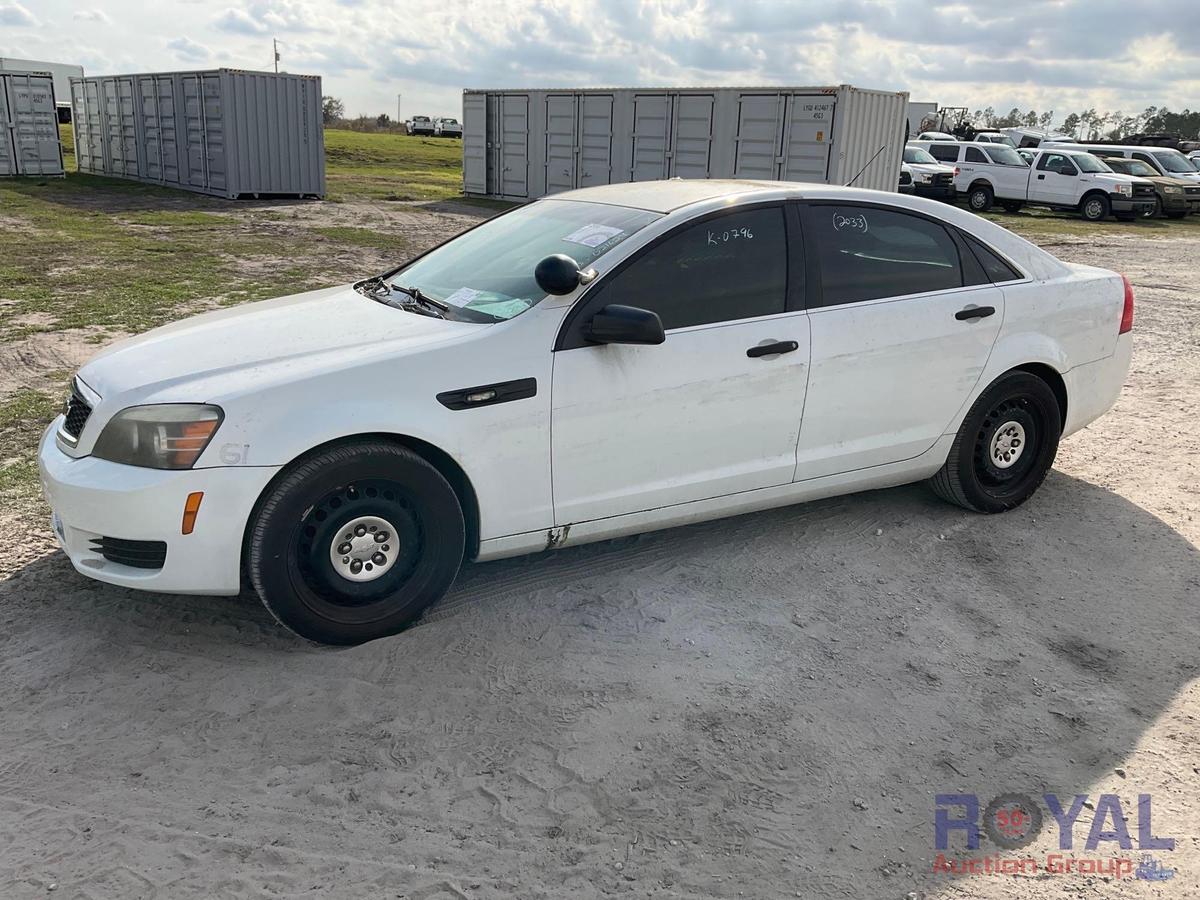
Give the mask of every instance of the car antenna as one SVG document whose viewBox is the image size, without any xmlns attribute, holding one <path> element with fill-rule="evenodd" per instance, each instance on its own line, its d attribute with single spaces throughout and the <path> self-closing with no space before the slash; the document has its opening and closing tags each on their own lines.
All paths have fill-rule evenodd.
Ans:
<svg viewBox="0 0 1200 900">
<path fill-rule="evenodd" d="M 849 187 L 853 185 L 863 173 L 888 146 L 886 143 L 880 147 L 876 152 L 851 180 L 843 186 Z"/>
</svg>

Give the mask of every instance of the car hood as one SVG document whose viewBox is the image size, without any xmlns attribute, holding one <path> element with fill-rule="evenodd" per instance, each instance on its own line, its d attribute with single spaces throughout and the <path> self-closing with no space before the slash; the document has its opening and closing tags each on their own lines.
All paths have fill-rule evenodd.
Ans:
<svg viewBox="0 0 1200 900">
<path fill-rule="evenodd" d="M 200 401 L 216 398 L 193 395 L 183 387 L 192 383 L 202 391 L 213 391 L 215 375 L 228 387 L 252 387 L 268 377 L 284 372 L 291 376 L 315 369 L 349 366 L 386 354 L 406 352 L 458 338 L 490 326 L 455 322 L 412 313 L 374 302 L 347 285 L 238 306 L 190 318 L 115 344 L 84 365 L 78 377 L 104 398 L 133 393 L 132 400 L 174 399 Z M 162 391 L 179 395 L 162 398 Z"/>
<path fill-rule="evenodd" d="M 937 174 L 942 173 L 953 174 L 955 167 L 937 163 L 904 163 L 914 174 Z"/>
</svg>

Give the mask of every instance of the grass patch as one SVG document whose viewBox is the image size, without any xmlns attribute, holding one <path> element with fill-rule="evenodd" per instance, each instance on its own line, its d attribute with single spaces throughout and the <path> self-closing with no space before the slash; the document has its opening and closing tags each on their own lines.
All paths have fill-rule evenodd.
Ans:
<svg viewBox="0 0 1200 900">
<path fill-rule="evenodd" d="M 409 245 L 407 241 L 396 235 L 364 228 L 349 226 L 312 227 L 312 232 L 338 243 L 402 254 L 408 252 Z"/>
<path fill-rule="evenodd" d="M 397 201 L 438 200 L 462 196 L 462 141 L 393 134 L 366 133 L 328 129 L 325 133 L 328 192 L 330 200 L 368 199 Z"/>
<path fill-rule="evenodd" d="M 22 389 L 0 401 L 0 505 L 7 506 L 14 503 L 35 500 L 38 496 L 38 477 L 35 448 L 46 425 L 58 414 L 62 399 L 41 391 Z"/>
</svg>

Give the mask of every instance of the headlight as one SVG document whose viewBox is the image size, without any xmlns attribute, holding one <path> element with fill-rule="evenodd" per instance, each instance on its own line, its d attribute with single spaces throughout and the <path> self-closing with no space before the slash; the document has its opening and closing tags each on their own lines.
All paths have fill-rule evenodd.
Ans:
<svg viewBox="0 0 1200 900">
<path fill-rule="evenodd" d="M 1132 195 L 1132 185 L 1128 183 L 1118 183 L 1115 187 L 1115 193 L 1128 195 Z"/>
<path fill-rule="evenodd" d="M 118 463 L 158 469 L 187 469 L 192 467 L 219 427 L 224 415 L 219 407 L 200 404 L 158 404 L 130 407 L 121 411 L 106 424 L 92 451 L 96 457 Z"/>
<path fill-rule="evenodd" d="M 1183 192 L 1183 188 L 1176 186 L 1168 186 L 1163 186 L 1164 193 L 1171 194 L 1178 194 Z"/>
<path fill-rule="evenodd" d="M 932 181 L 933 176 L 929 174 L 923 174 L 921 177 L 922 182 L 928 183 Z"/>
</svg>

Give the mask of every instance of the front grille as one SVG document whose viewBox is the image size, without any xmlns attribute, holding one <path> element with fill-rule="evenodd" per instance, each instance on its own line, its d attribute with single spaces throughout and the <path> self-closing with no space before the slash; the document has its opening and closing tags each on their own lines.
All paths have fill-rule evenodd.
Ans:
<svg viewBox="0 0 1200 900">
<path fill-rule="evenodd" d="M 1144 199 L 1153 200 L 1156 196 L 1155 188 L 1151 185 L 1141 185 L 1135 184 L 1133 188 L 1133 197 L 1139 199 Z"/>
<path fill-rule="evenodd" d="M 107 560 L 111 562 L 135 568 L 148 569 L 162 569 L 168 547 L 164 541 L 151 541 L 133 540 L 102 536 L 91 540 L 92 549 Z"/>
<path fill-rule="evenodd" d="M 92 412 L 92 408 L 79 392 L 78 388 L 73 385 L 71 394 L 67 402 L 65 410 L 65 420 L 62 427 L 65 433 L 73 439 L 78 439 L 87 420 Z"/>
<path fill-rule="evenodd" d="M 1200 186 L 1196 186 L 1194 187 L 1185 187 L 1184 189 L 1186 197 L 1194 199 L 1200 197 Z"/>
<path fill-rule="evenodd" d="M 940 187 L 946 187 L 953 181 L 953 175 L 949 173 L 934 173 L 931 184 Z"/>
</svg>

